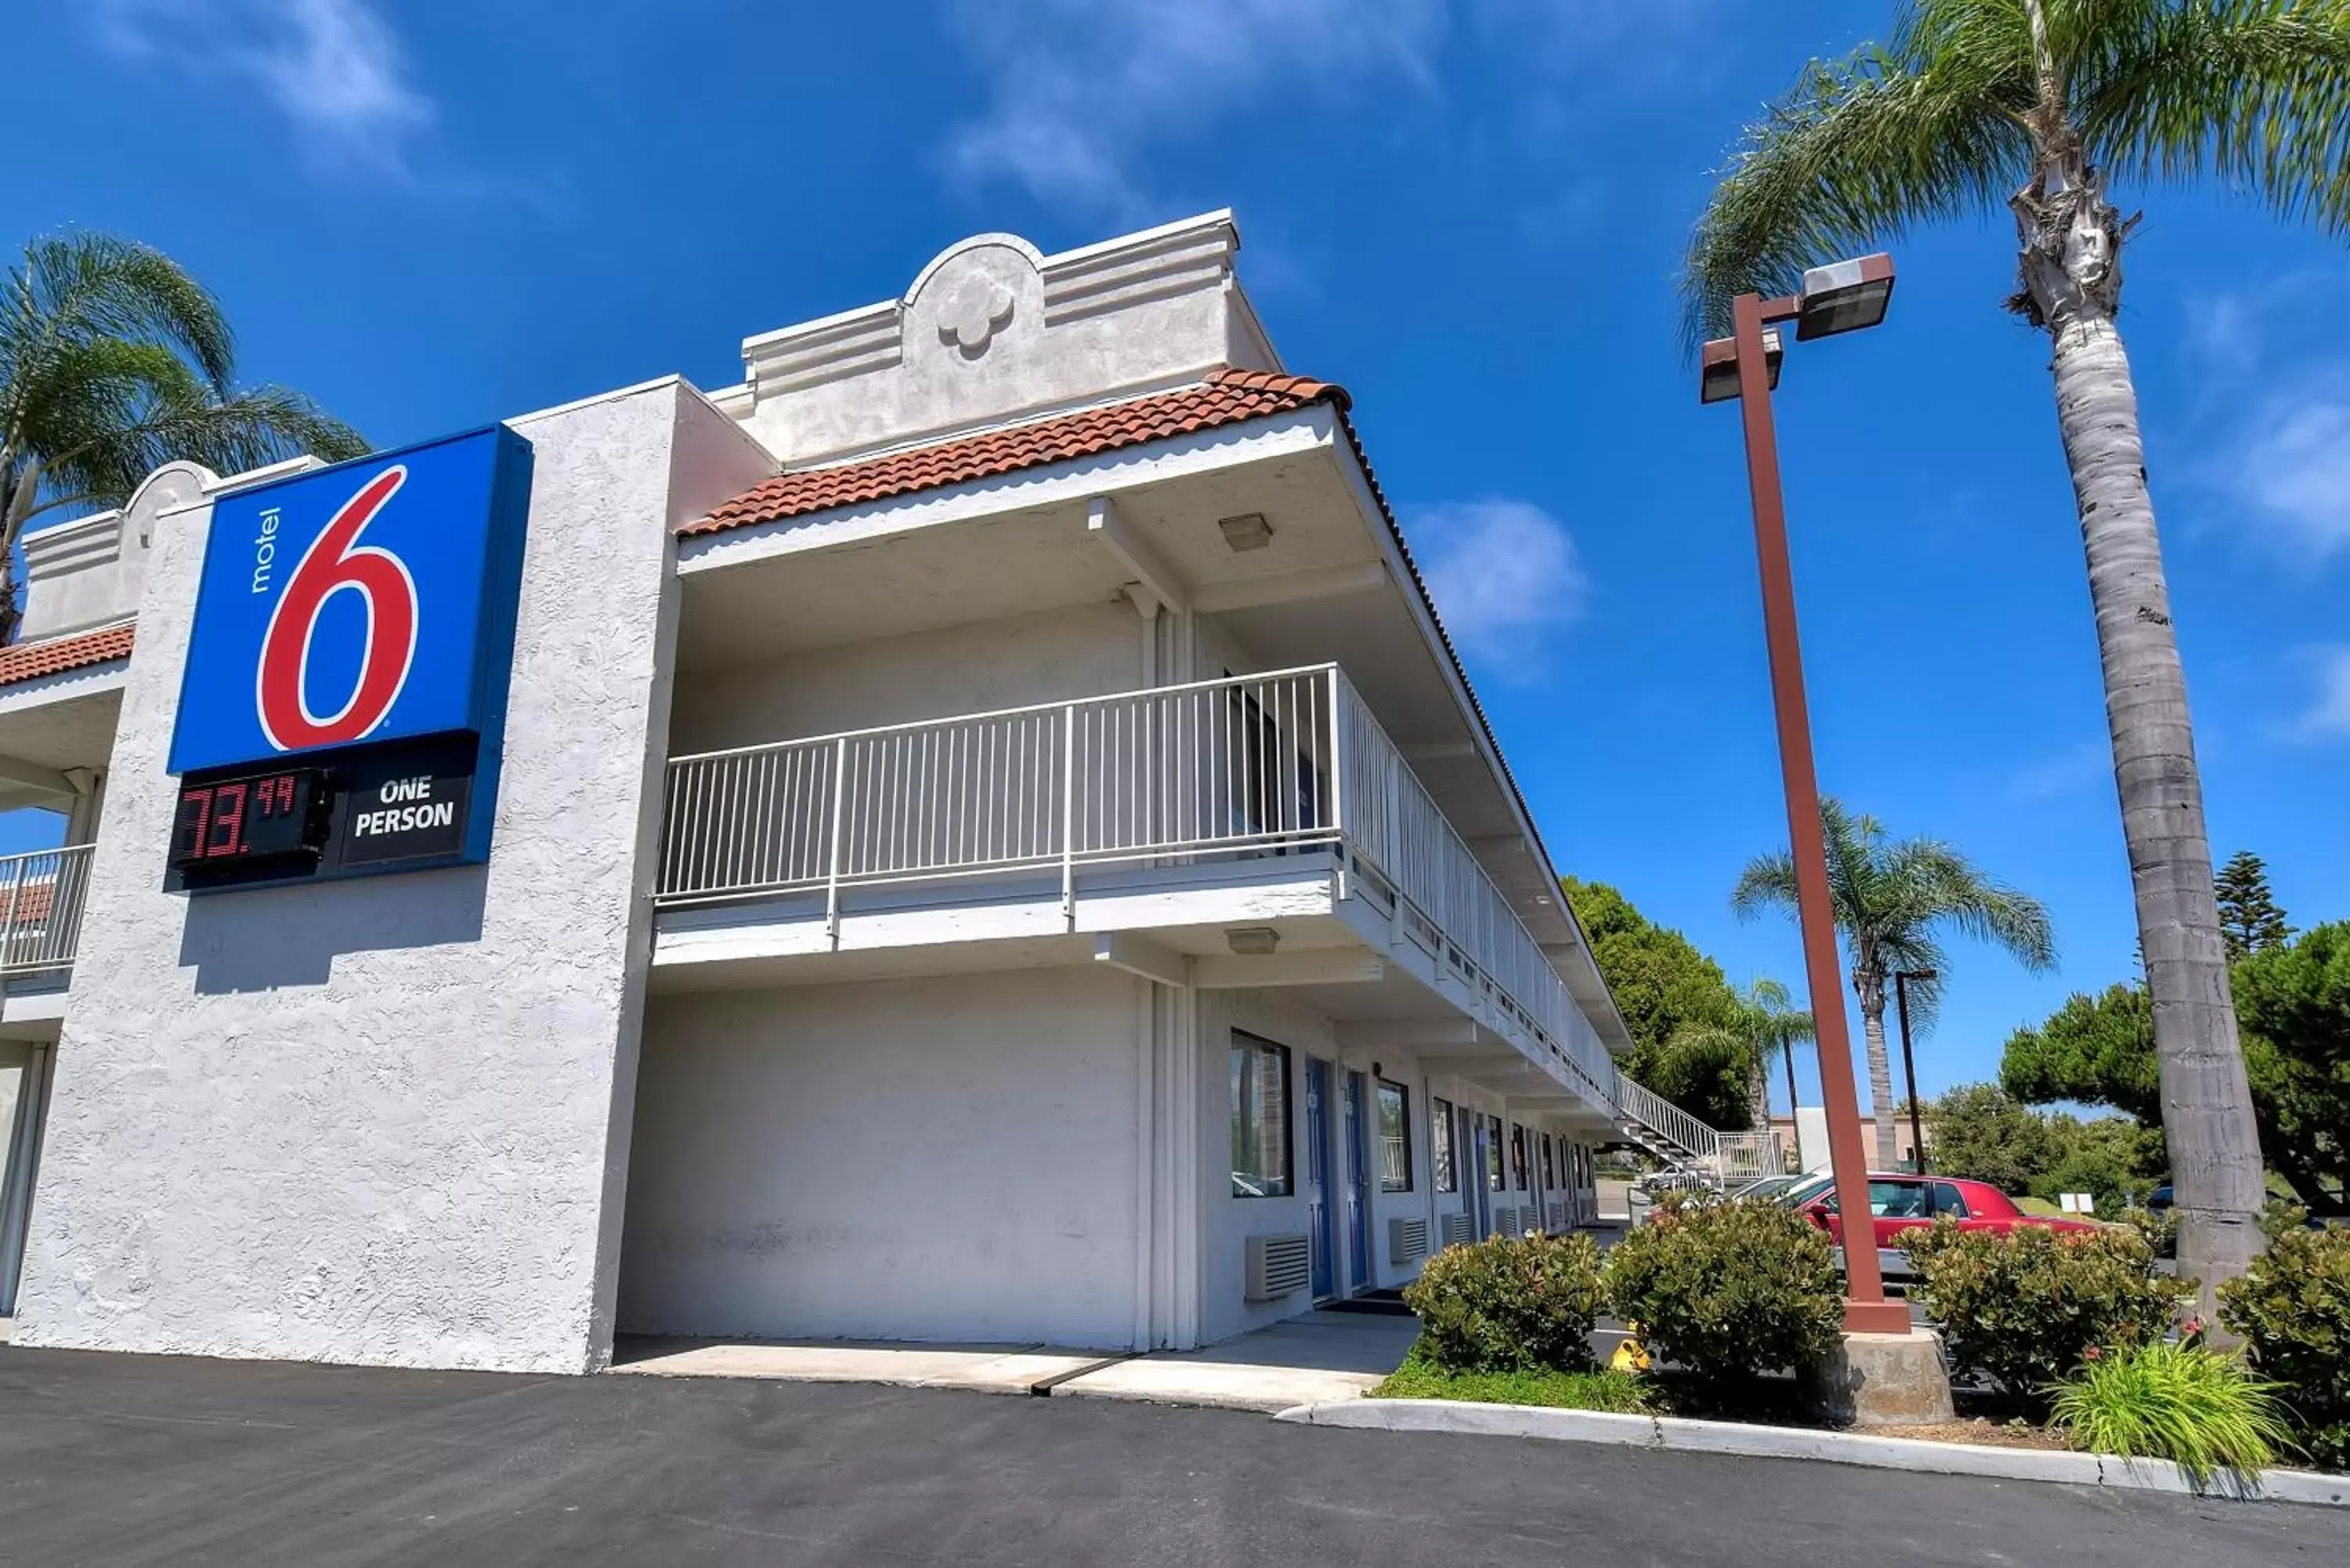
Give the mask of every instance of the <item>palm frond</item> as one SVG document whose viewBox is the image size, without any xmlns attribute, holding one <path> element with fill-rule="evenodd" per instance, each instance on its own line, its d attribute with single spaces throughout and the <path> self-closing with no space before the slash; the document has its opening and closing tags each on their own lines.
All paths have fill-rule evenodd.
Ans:
<svg viewBox="0 0 2350 1568">
<path fill-rule="evenodd" d="M 27 245 L 22 268 L 11 270 L 9 308 L 0 312 L 0 349 L 19 374 L 38 369 L 51 349 L 103 338 L 156 342 L 183 353 L 222 396 L 228 392 L 234 372 L 234 337 L 217 299 L 170 257 L 149 246 L 112 235 L 75 232 L 36 239 Z"/>
<path fill-rule="evenodd" d="M 1852 976 L 1888 985 L 1897 971 L 1935 976 L 1908 983 L 1912 1028 L 1931 1031 L 1950 966 L 1940 935 L 1950 931 L 2003 949 L 2032 972 L 2043 972 L 2055 962 L 2053 926 L 2045 908 L 2029 896 L 1993 878 L 1957 849 L 1931 837 L 1892 838 L 1874 816 L 1853 813 L 1834 797 L 1822 797 L 1820 814 L 1831 905 Z M 1769 909 L 1797 911 L 1794 863 L 1786 851 L 1758 856 L 1747 867 L 1732 894 L 1732 909 L 1745 919 Z"/>
<path fill-rule="evenodd" d="M 2249 187 L 2282 217 L 2312 220 L 2330 233 L 2350 228 L 2350 0 L 2198 0 L 2191 4 L 2127 0 L 2107 6 L 2075 69 L 2082 80 L 2075 106 L 2083 133 L 2095 160 L 2124 177 L 2182 183 L 2213 174 Z"/>
<path fill-rule="evenodd" d="M 1751 920 L 1770 909 L 1794 912 L 1799 903 L 1793 856 L 1784 850 L 1755 856 L 1742 874 L 1731 894 L 1731 909 L 1741 920 Z"/>
<path fill-rule="evenodd" d="M 292 456 L 310 454 L 330 462 L 364 454 L 369 446 L 352 428 L 325 413 L 301 393 L 265 385 L 222 400 L 183 369 L 178 381 L 161 375 L 135 388 L 125 419 L 93 421 L 78 443 L 57 451 L 47 468 L 55 491 L 118 504 L 156 467 L 177 459 L 197 462 L 221 474 L 234 474 Z"/>
<path fill-rule="evenodd" d="M 2019 48 L 2005 30 L 1964 15 L 1982 6 L 1932 3 L 1913 7 L 1891 50 L 1868 47 L 1838 62 L 1813 61 L 1792 88 L 1745 130 L 1688 246 L 1681 286 L 1684 346 L 1690 349 L 1729 330 L 1731 301 L 1740 293 L 1788 293 L 1805 268 L 1868 248 L 1925 221 L 1995 209 L 2021 182 L 2027 164 L 2030 140 L 2016 117 L 2031 102 L 2029 43 Z"/>
</svg>

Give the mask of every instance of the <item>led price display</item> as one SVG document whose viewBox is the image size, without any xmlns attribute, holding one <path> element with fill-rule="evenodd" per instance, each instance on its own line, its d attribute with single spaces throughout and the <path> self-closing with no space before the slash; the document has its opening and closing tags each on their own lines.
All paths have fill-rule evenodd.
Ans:
<svg viewBox="0 0 2350 1568">
<path fill-rule="evenodd" d="M 176 869 L 222 867 L 319 852 L 325 841 L 325 814 L 316 808 L 328 798 L 323 770 L 309 768 L 187 785 L 182 789 L 170 852 L 170 865 Z"/>
</svg>

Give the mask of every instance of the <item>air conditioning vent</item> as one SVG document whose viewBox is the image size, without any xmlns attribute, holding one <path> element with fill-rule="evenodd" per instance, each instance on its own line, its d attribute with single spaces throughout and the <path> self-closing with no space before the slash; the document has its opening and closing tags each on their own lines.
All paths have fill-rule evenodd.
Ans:
<svg viewBox="0 0 2350 1568">
<path fill-rule="evenodd" d="M 1470 1244 L 1475 1241 L 1473 1218 L 1466 1213 L 1449 1213 L 1442 1216 L 1440 1220 L 1442 1243 L 1448 1247 L 1459 1244 Z"/>
<path fill-rule="evenodd" d="M 1307 1288 L 1311 1275 L 1310 1241 L 1305 1233 L 1291 1235 L 1258 1235 L 1246 1238 L 1245 1264 L 1245 1298 L 1253 1302 L 1280 1299 Z"/>
<path fill-rule="evenodd" d="M 1518 1211 L 1514 1207 L 1496 1206 L 1492 1211 L 1493 1232 L 1496 1236 L 1514 1238 L 1520 1233 L 1517 1220 Z"/>
<path fill-rule="evenodd" d="M 1425 1218 L 1391 1218 L 1389 1221 L 1390 1258 L 1392 1263 L 1404 1264 L 1425 1257 L 1428 1250 L 1429 1222 Z"/>
<path fill-rule="evenodd" d="M 1562 1232 L 1569 1229 L 1569 1221 L 1567 1217 L 1568 1206 L 1563 1202 L 1556 1202 L 1550 1206 L 1549 1228 L 1554 1231 Z"/>
</svg>

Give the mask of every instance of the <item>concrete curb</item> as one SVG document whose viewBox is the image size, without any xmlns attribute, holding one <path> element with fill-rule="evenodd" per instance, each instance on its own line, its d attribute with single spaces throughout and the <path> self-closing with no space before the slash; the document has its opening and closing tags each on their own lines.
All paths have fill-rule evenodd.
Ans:
<svg viewBox="0 0 2350 1568">
<path fill-rule="evenodd" d="M 2258 1501 L 2350 1507 L 2350 1477 L 2289 1470 L 2265 1470 L 2253 1490 L 2241 1490 L 2222 1480 L 2199 1490 L 2183 1471 L 2168 1461 L 2137 1460 L 2091 1454 L 2032 1450 L 1749 1424 L 1470 1402 L 1365 1398 L 1295 1407 L 1274 1414 L 1278 1421 L 1361 1429 L 1461 1433 L 1842 1463 L 1921 1472 Z"/>
</svg>

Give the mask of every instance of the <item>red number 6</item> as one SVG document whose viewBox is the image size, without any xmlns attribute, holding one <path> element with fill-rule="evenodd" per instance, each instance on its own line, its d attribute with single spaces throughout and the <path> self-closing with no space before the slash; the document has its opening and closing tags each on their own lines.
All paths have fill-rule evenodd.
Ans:
<svg viewBox="0 0 2350 1568">
<path fill-rule="evenodd" d="M 256 679 L 257 712 L 264 735 L 280 751 L 357 741 L 369 733 L 382 722 L 400 694 L 412 661 L 418 634 L 418 595 L 406 566 L 389 550 L 356 545 L 361 533 L 406 481 L 405 465 L 394 465 L 369 481 L 338 513 L 309 547 L 288 579 L 264 636 Z M 310 711 L 306 688 L 312 639 L 321 609 L 335 593 L 347 589 L 359 593 L 367 607 L 367 630 L 358 678 L 341 708 L 322 717 Z"/>
</svg>

